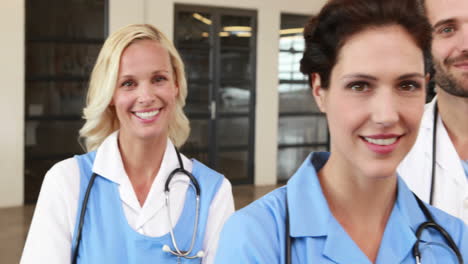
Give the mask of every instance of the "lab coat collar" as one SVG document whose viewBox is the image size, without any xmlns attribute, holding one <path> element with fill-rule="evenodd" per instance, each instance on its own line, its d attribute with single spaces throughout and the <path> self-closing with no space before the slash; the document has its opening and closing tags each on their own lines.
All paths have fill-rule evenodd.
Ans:
<svg viewBox="0 0 468 264">
<path fill-rule="evenodd" d="M 436 157 L 436 165 L 445 170 L 449 170 L 453 173 L 448 173 L 444 174 L 454 179 L 459 185 L 466 185 L 466 178 L 463 174 L 462 166 L 460 162 L 460 158 L 448 134 L 448 132 L 439 113 L 437 123 L 437 133 L 436 148 L 437 152 Z M 432 160 L 433 125 L 434 109 L 437 98 L 436 96 L 431 102 L 426 105 L 425 112 L 421 125 L 421 129 L 424 129 L 424 138 L 428 143 L 425 148 L 425 154 L 426 158 Z M 459 170 L 453 170 L 458 166 Z"/>
<path fill-rule="evenodd" d="M 437 99 L 437 96 L 435 96 L 432 101 L 426 104 L 424 108 L 424 113 L 422 118 L 421 125 L 420 129 L 424 129 L 431 130 L 428 132 L 432 133 L 434 107 Z"/>
<path fill-rule="evenodd" d="M 352 240 L 346 232 L 332 215 L 322 191 L 316 172 L 321 169 L 329 157 L 329 153 L 311 153 L 287 184 L 287 195 L 290 220 L 290 233 L 292 237 L 314 237 L 327 236 L 323 254 L 340 263 L 360 263 L 367 258 Z M 398 192 L 396 202 L 386 226 L 379 251 L 378 260 L 386 260 L 391 259 L 398 263 L 410 254 L 416 240 L 415 233 L 418 226 L 426 220 L 413 195 L 402 179 L 398 178 Z M 426 231 L 422 236 L 421 241 L 429 241 Z"/>
</svg>

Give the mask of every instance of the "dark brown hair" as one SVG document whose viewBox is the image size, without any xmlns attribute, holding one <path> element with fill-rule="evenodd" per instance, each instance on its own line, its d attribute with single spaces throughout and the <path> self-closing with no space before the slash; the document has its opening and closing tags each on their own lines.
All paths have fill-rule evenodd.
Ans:
<svg viewBox="0 0 468 264">
<path fill-rule="evenodd" d="M 309 20 L 304 29 L 305 47 L 300 69 L 302 73 L 309 75 L 313 73 L 318 73 L 321 78 L 321 86 L 326 89 L 329 85 L 331 69 L 335 66 L 340 49 L 351 36 L 369 28 L 375 28 L 392 25 L 398 25 L 404 28 L 413 39 L 418 47 L 422 50 L 425 60 L 425 68 L 426 74 L 430 69 L 431 26 L 424 14 L 423 8 L 419 0 L 330 0 L 321 10 L 319 14 Z"/>
</svg>

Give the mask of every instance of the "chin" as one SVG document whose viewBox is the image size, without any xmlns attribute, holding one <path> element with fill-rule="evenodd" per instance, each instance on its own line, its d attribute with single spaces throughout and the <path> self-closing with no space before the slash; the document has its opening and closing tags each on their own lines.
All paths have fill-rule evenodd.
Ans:
<svg viewBox="0 0 468 264">
<path fill-rule="evenodd" d="M 138 131 L 136 134 L 139 139 L 144 140 L 154 140 L 163 138 L 166 139 L 167 137 L 167 133 L 166 131 L 162 131 L 158 129 L 143 129 L 142 131 Z"/>
<path fill-rule="evenodd" d="M 365 169 L 364 170 L 366 175 L 367 175 L 372 178 L 381 179 L 389 178 L 395 176 L 396 176 L 396 172 L 398 163 L 392 161 L 384 160 L 382 161 L 371 161 L 375 164 L 372 166 L 370 166 Z"/>
</svg>

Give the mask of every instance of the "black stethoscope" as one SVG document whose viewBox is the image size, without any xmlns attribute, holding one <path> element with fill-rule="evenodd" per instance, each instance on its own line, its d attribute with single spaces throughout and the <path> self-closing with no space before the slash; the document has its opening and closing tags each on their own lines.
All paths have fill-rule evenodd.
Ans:
<svg viewBox="0 0 468 264">
<path fill-rule="evenodd" d="M 437 128 L 437 124 L 438 110 L 437 101 L 434 102 L 433 122 L 433 126 L 432 145 L 432 156 L 431 177 L 430 190 L 429 205 L 433 205 L 434 184 L 435 183 L 436 171 L 435 165 L 436 163 L 436 149 L 437 151 L 436 144 Z"/>
<path fill-rule="evenodd" d="M 194 176 L 189 171 L 185 170 L 183 164 L 180 153 L 176 147 L 174 147 L 175 149 L 180 167 L 172 171 L 169 175 L 165 183 L 165 204 L 169 212 L 167 212 L 170 228 L 170 234 L 174 250 L 171 249 L 168 245 L 164 245 L 161 249 L 165 252 L 168 252 L 176 256 L 179 264 L 180 258 L 192 259 L 197 258 L 202 258 L 204 254 L 203 250 L 198 251 L 195 255 L 189 256 L 193 249 L 195 242 L 197 230 L 198 229 L 200 197 L 201 190 L 198 182 Z M 194 229 L 192 234 L 192 238 L 189 250 L 186 251 L 180 250 L 177 244 L 174 233 L 170 214 L 169 197 L 170 191 L 169 184 L 176 173 L 181 173 L 185 175 L 189 178 L 191 183 L 190 186 L 195 189 L 196 195 L 196 216 L 194 220 Z M 73 250 L 72 263 L 76 264 L 78 255 L 79 248 L 82 237 L 82 230 L 84 223 L 84 219 L 91 189 L 97 174 L 93 173 L 88 184 L 85 194 L 81 209 L 78 229 L 75 246 Z"/>
</svg>

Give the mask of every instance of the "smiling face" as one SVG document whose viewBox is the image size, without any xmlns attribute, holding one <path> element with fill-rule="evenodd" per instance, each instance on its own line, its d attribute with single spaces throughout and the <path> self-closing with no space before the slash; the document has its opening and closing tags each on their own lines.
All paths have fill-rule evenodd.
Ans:
<svg viewBox="0 0 468 264">
<path fill-rule="evenodd" d="M 425 2 L 429 20 L 433 28 L 433 34 L 432 51 L 434 66 L 436 71 L 435 80 L 439 87 L 450 94 L 463 97 L 468 97 L 468 5 L 468 1 L 464 0 L 427 0 Z"/>
<path fill-rule="evenodd" d="M 159 138 L 167 140 L 169 123 L 172 122 L 178 91 L 169 54 L 157 41 L 151 40 L 138 40 L 126 48 L 122 53 L 116 86 L 111 104 L 115 109 L 120 125 L 120 139 L 132 139 L 136 138 L 145 140 L 150 139 Z"/>
<path fill-rule="evenodd" d="M 326 113 L 330 130 L 332 158 L 339 163 L 340 168 L 347 172 L 370 177 L 382 177 L 394 175 L 398 164 L 410 150 L 416 139 L 425 101 L 425 83 L 423 53 L 402 27 L 391 25 L 365 30 L 353 35 L 345 42 L 338 55 L 337 64 L 332 68 L 329 87 L 325 89 L 321 88 L 318 74 L 313 76 L 313 94 L 321 110 Z"/>
</svg>

